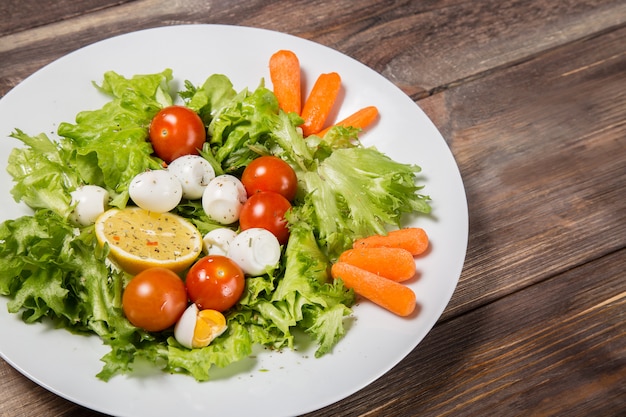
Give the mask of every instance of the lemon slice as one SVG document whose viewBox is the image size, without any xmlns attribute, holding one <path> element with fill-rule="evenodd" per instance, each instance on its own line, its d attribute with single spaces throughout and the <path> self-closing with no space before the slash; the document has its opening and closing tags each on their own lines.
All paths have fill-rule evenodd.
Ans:
<svg viewBox="0 0 626 417">
<path fill-rule="evenodd" d="M 195 226 L 185 219 L 172 213 L 157 213 L 134 207 L 130 207 L 123 209 L 110 209 L 98 217 L 95 224 L 96 237 L 101 246 L 108 244 L 110 248 L 109 258 L 116 265 L 130 274 L 136 274 L 150 267 L 163 267 L 178 273 L 184 271 L 198 258 L 203 245 L 202 236 Z"/>
</svg>

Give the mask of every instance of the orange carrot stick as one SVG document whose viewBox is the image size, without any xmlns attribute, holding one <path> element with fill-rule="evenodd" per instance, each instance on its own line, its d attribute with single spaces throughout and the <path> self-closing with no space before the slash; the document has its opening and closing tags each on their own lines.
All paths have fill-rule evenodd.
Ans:
<svg viewBox="0 0 626 417">
<path fill-rule="evenodd" d="M 378 116 L 378 109 L 374 106 L 369 106 L 359 110 L 342 120 L 322 130 L 316 134 L 320 137 L 323 137 L 331 128 L 335 126 L 352 127 L 363 129 L 365 128 L 374 122 Z"/>
<path fill-rule="evenodd" d="M 294 112 L 299 115 L 301 111 L 301 72 L 299 60 L 294 52 L 287 50 L 279 50 L 270 57 L 269 66 L 270 76 L 273 86 L 273 91 L 279 103 L 280 108 L 287 113 Z"/>
<path fill-rule="evenodd" d="M 426 251 L 429 245 L 429 239 L 425 231 L 421 228 L 405 228 L 391 231 L 386 235 L 374 235 L 356 240 L 353 245 L 354 248 L 375 247 L 398 247 L 406 249 L 414 256 L 419 255 Z"/>
<path fill-rule="evenodd" d="M 320 74 L 313 87 L 309 96 L 306 100 L 302 109 L 301 116 L 304 120 L 302 127 L 304 137 L 319 132 L 324 126 L 326 120 L 332 109 L 341 86 L 341 79 L 338 73 L 332 72 L 330 73 Z"/>
<path fill-rule="evenodd" d="M 347 288 L 351 288 L 358 294 L 368 299 L 378 305 L 400 316 L 408 316 L 414 311 L 416 304 L 416 298 L 415 294 L 409 287 L 394 281 L 379 276 L 375 274 L 344 262 L 336 262 L 331 268 L 331 274 L 334 279 L 340 278 L 344 283 Z"/>
<path fill-rule="evenodd" d="M 378 275 L 397 282 L 402 282 L 414 277 L 416 270 L 416 265 L 413 256 L 410 252 L 403 248 L 383 247 L 350 249 L 343 252 L 338 258 L 338 262 L 345 262 Z"/>
</svg>

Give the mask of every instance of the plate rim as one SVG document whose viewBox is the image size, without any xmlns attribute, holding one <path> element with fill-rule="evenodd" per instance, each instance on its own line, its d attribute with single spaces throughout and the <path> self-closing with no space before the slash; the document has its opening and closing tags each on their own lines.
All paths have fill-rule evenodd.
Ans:
<svg viewBox="0 0 626 417">
<path fill-rule="evenodd" d="M 389 87 L 395 89 L 410 101 L 413 106 L 423 113 L 420 107 L 396 86 L 383 76 L 359 61 L 334 49 L 316 42 L 289 34 L 263 28 L 217 24 L 185 24 L 179 25 L 161 26 L 132 31 L 94 42 L 73 51 L 45 65 L 30 75 L 0 98 L 0 103 L 12 100 L 14 95 L 19 94 L 20 86 L 28 83 L 31 78 L 39 76 L 53 65 L 60 65 L 71 56 L 79 55 L 83 51 L 90 48 L 96 48 L 100 45 L 141 33 L 147 33 L 155 31 L 162 31 L 196 29 L 204 27 L 231 30 L 241 30 L 253 32 L 259 31 L 274 36 L 291 38 L 294 42 L 314 45 L 334 54 L 338 54 L 343 58 L 376 74 L 388 83 Z M 466 255 L 469 235 L 469 220 L 466 197 L 462 179 L 458 166 L 446 141 L 428 117 L 424 114 L 444 143 L 453 161 L 456 172 L 452 173 L 460 181 L 462 193 L 461 199 L 465 205 L 461 208 L 465 215 L 464 250 L 458 266 L 457 264 L 458 273 L 440 312 L 439 318 L 448 305 L 459 281 Z M 110 409 L 98 407 L 91 403 L 68 395 L 54 386 L 47 384 L 37 377 L 29 372 L 6 356 L 0 345 L 0 356 L 14 368 L 40 386 L 67 400 L 96 411 L 111 413 Z M 390 363 L 372 380 L 364 381 L 349 393 L 342 393 L 333 398 L 326 401 L 318 407 L 307 410 L 299 410 L 298 412 L 312 412 L 346 398 L 348 396 L 361 390 L 372 382 L 388 372 L 399 363 L 417 346 L 436 324 L 437 319 L 432 325 L 423 331 L 423 335 L 414 343 L 398 361 Z"/>
</svg>

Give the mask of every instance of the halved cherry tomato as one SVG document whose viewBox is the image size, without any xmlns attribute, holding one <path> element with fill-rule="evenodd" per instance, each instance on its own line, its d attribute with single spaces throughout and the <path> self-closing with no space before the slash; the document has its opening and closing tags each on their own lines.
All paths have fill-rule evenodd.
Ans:
<svg viewBox="0 0 626 417">
<path fill-rule="evenodd" d="M 262 191 L 251 195 L 242 207 L 239 220 L 241 230 L 245 230 L 257 227 L 266 229 L 275 235 L 279 242 L 284 245 L 287 241 L 289 236 L 289 231 L 285 217 L 285 213 L 291 208 L 290 202 L 282 195 L 276 192 Z"/>
<path fill-rule="evenodd" d="M 122 298 L 122 305 L 125 316 L 135 326 L 150 331 L 162 331 L 175 324 L 187 307 L 188 299 L 184 284 L 180 277 L 169 269 L 155 267 L 144 270 L 131 279 L 124 290 Z"/>
<path fill-rule="evenodd" d="M 231 259 L 225 256 L 219 255 L 208 255 L 197 261 L 190 269 L 187 274 L 185 282 L 187 290 L 190 300 L 196 304 L 200 310 L 209 309 L 216 310 L 222 312 L 234 306 L 241 296 L 245 287 L 244 271 Z"/>
<path fill-rule="evenodd" d="M 157 113 L 151 122 L 149 130 L 149 135 L 155 154 L 167 163 L 169 163 L 180 156 L 189 155 L 197 155 L 206 140 L 206 129 L 199 115 L 187 107 L 174 105 L 163 108 Z"/>
<path fill-rule="evenodd" d="M 275 156 L 262 156 L 255 159 L 244 169 L 241 180 L 249 196 L 261 191 L 271 191 L 276 192 L 284 196 L 288 201 L 293 201 L 297 191 L 297 177 L 295 172 L 289 164 L 280 158 Z"/>
</svg>

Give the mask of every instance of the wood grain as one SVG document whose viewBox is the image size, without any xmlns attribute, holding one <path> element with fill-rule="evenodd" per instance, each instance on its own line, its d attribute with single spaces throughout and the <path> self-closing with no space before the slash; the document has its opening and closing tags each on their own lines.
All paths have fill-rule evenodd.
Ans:
<svg viewBox="0 0 626 417">
<path fill-rule="evenodd" d="M 49 24 L 55 22 L 118 5 L 131 0 L 83 0 L 79 2 L 72 0 L 58 0 L 54 2 L 28 1 L 4 1 L 0 3 L 0 16 L 4 17 L 0 22 L 0 36 L 4 36 L 15 32 Z"/>
<path fill-rule="evenodd" d="M 309 416 L 474 416 L 478 415 L 587 416 L 626 415 L 626 282 L 623 267 L 626 263 L 626 120 L 626 3 L 620 0 L 438 1 L 265 1 L 141 0 L 69 1 L 11 0 L 0 2 L 0 27 L 0 97 L 39 68 L 78 48 L 115 35 L 163 25 L 206 23 L 254 26 L 292 34 L 330 46 L 370 66 L 401 88 L 429 115 L 448 143 L 464 178 L 470 213 L 470 238 L 466 262 L 459 285 L 444 315 L 422 343 L 392 370 L 362 390 Z M 48 392 L 0 360 L 0 416 L 21 417 L 36 415 L 72 417 L 102 416 Z M 209 52 L 212 40 L 199 46 Z"/>
<path fill-rule="evenodd" d="M 4 94 L 21 80 L 46 64 L 73 50 L 102 39 L 135 30 L 166 25 L 196 23 L 230 24 L 266 28 L 311 39 L 352 56 L 381 73 L 415 99 L 495 69 L 523 61 L 540 52 L 624 23 L 626 14 L 626 4 L 618 0 L 598 0 L 582 3 L 575 0 L 552 2 L 533 0 L 525 3 L 521 13 L 517 2 L 492 0 L 481 2 L 478 8 L 474 2 L 449 1 L 439 2 L 357 2 L 341 0 L 335 2 L 253 1 L 209 2 L 201 0 L 190 0 L 183 2 L 168 0 L 139 0 L 92 12 L 67 20 L 5 36 L 0 45 L 0 96 Z M 35 0 L 25 0 L 26 8 L 36 8 L 39 2 Z M 29 28 L 33 25 L 26 19 L 13 25 Z"/>
<path fill-rule="evenodd" d="M 355 56 L 393 82 L 415 100 L 432 93 L 486 74 L 503 67 L 511 66 L 529 59 L 534 55 L 558 46 L 624 23 L 626 5 L 622 2 L 581 2 L 573 0 L 555 2 L 537 1 L 525 2 L 521 14 L 518 1 L 502 1 L 461 2 L 457 1 L 434 2 L 425 7 L 422 2 L 408 2 L 403 8 L 389 7 L 387 12 L 369 19 L 358 26 L 343 27 L 332 35 L 342 41 L 333 41 L 332 46 L 349 55 Z M 328 37 L 322 36 L 322 42 L 327 42 Z"/>
<path fill-rule="evenodd" d="M 626 70 L 626 28 L 610 32 L 603 36 L 574 42 L 516 66 L 446 90 L 418 103 L 432 118 L 448 141 L 461 168 L 471 214 L 469 251 L 462 279 L 446 314 L 456 314 L 621 248 L 626 245 L 626 201 L 621 192 L 626 186 L 626 122 L 624 115 L 626 92 L 622 87 Z"/>
</svg>

